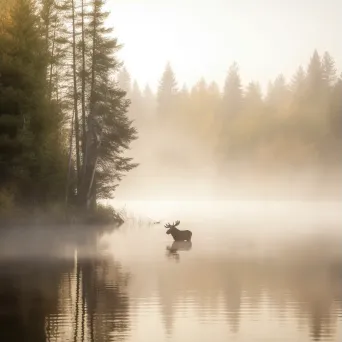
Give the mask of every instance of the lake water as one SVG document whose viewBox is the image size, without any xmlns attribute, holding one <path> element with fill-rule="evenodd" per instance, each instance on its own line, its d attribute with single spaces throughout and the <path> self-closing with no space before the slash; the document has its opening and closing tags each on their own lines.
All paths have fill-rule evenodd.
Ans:
<svg viewBox="0 0 342 342">
<path fill-rule="evenodd" d="M 199 207 L 184 211 L 184 204 L 180 206 L 177 217 L 165 212 L 163 218 L 168 216 L 181 220 L 180 229 L 190 229 L 193 233 L 192 243 L 173 244 L 171 236 L 165 234 L 164 224 L 156 224 L 144 219 L 130 219 L 116 231 L 101 236 L 85 233 L 75 241 L 73 235 L 53 231 L 17 232 L 2 234 L 0 245 L 0 341 L 38 342 L 43 341 L 125 341 L 129 342 L 174 341 L 181 342 L 234 341 L 238 342 L 265 341 L 342 341 L 342 227 L 335 210 L 341 209 L 341 204 L 325 205 L 315 203 L 316 209 L 301 210 L 296 213 L 295 209 L 279 210 L 271 216 L 269 203 L 266 210 L 238 210 L 214 211 Z"/>
</svg>

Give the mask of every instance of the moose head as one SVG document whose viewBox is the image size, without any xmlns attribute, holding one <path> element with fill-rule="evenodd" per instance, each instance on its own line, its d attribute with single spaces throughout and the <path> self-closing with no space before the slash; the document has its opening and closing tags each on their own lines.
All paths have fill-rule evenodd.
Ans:
<svg viewBox="0 0 342 342">
<path fill-rule="evenodd" d="M 165 228 L 169 228 L 168 229 L 166 232 L 166 234 L 171 234 L 172 230 L 178 229 L 177 230 L 179 229 L 175 228 L 180 224 L 180 221 L 178 220 L 172 224 L 168 223 L 164 225 Z"/>
<path fill-rule="evenodd" d="M 180 221 L 178 220 L 172 224 L 168 223 L 164 225 L 168 230 L 167 229 L 166 234 L 171 234 L 175 241 L 189 241 L 191 240 L 192 232 L 188 230 L 186 230 L 182 231 L 176 228 L 180 223 Z"/>
</svg>

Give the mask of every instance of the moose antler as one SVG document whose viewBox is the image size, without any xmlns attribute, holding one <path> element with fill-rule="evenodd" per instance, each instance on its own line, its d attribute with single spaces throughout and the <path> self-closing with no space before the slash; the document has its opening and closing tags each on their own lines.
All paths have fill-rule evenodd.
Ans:
<svg viewBox="0 0 342 342">
<path fill-rule="evenodd" d="M 180 222 L 178 219 L 177 221 L 172 223 L 173 224 L 168 223 L 164 225 L 165 228 L 169 228 L 178 226 L 180 223 Z"/>
</svg>

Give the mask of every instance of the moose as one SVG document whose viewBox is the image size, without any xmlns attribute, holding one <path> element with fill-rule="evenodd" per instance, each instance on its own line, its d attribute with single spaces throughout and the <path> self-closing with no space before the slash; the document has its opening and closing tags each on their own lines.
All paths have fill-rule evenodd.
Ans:
<svg viewBox="0 0 342 342">
<path fill-rule="evenodd" d="M 183 231 L 176 228 L 180 223 L 180 222 L 178 219 L 176 222 L 172 224 L 168 223 L 164 225 L 164 227 L 169 229 L 166 232 L 166 234 L 171 234 L 174 240 L 177 241 L 191 241 L 192 233 L 191 231 L 187 230 L 185 230 Z"/>
</svg>

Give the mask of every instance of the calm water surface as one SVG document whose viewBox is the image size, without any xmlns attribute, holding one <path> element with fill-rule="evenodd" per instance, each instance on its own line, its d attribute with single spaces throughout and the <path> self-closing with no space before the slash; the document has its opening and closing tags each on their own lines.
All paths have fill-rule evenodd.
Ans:
<svg viewBox="0 0 342 342">
<path fill-rule="evenodd" d="M 125 341 L 129 342 L 174 341 L 234 341 L 239 342 L 262 341 L 342 341 L 342 245 L 340 223 L 290 220 L 262 217 L 255 220 L 250 216 L 244 220 L 205 218 L 201 219 L 182 218 L 180 228 L 193 230 L 193 243 L 173 244 L 162 225 L 130 221 L 113 233 L 100 236 L 85 234 L 76 246 L 71 237 L 49 233 L 23 233 L 3 235 L 0 244 L 0 341 L 45 341 Z"/>
</svg>

